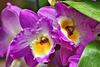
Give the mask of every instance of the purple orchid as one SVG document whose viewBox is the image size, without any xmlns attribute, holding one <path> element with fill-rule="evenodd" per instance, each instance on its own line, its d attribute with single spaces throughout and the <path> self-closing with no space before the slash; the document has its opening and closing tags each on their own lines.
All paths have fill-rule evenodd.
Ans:
<svg viewBox="0 0 100 67">
<path fill-rule="evenodd" d="M 61 45 L 60 52 L 60 57 L 62 62 L 63 63 L 59 65 L 62 67 L 63 65 L 65 66 L 69 64 L 69 67 L 77 67 L 81 54 L 84 48 L 87 44 L 89 42 L 96 39 L 93 32 L 90 30 L 93 29 L 98 28 L 98 22 L 86 16 L 74 9 L 66 6 L 60 2 L 57 2 L 57 7 L 45 7 L 41 8 L 38 12 L 38 15 L 32 11 L 26 9 L 21 11 L 21 9 L 17 11 L 17 7 L 15 12 L 14 9 L 15 8 L 12 8 L 12 5 L 8 3 L 8 7 L 3 10 L 1 19 L 2 19 L 2 26 L 0 30 L 0 32 L 5 32 L 0 36 L 4 36 L 1 40 L 3 44 L 4 44 L 3 42 L 8 41 L 6 42 L 9 46 L 7 54 L 6 63 L 6 65 L 8 67 L 13 65 L 13 64 L 17 61 L 12 59 L 17 59 L 17 60 L 23 57 L 24 57 L 26 64 L 30 66 L 31 67 L 35 66 L 39 63 L 43 63 L 51 61 L 49 60 L 49 56 L 56 51 L 54 48 L 56 45 L 56 43 Z M 7 23 L 10 22 L 11 22 L 12 18 L 8 18 L 6 22 L 5 18 L 9 15 L 9 16 L 13 17 L 15 19 L 13 19 L 14 23 L 10 24 Z M 8 9 L 7 13 L 4 14 L 3 13 L 6 12 L 7 8 Z M 13 9 L 11 11 L 11 13 L 9 10 L 9 9 Z M 1 54 L 2 57 L 5 54 Z M 54 60 L 56 59 L 52 59 L 51 62 Z M 17 19 L 16 21 L 15 17 L 17 17 Z M 5 23 L 9 25 L 8 26 L 6 25 L 5 24 Z M 18 24 L 14 25 L 12 25 L 16 23 Z M 5 39 L 4 38 L 5 36 L 7 38 Z M 19 16 L 19 19 L 18 19 L 18 15 Z M 20 22 L 19 24 L 19 20 L 20 19 Z M 14 14 L 14 17 L 12 16 Z M 10 26 L 10 28 L 7 27 Z M 23 27 L 24 30 L 22 30 Z M 4 41 L 2 41 L 3 39 L 4 39 Z M 89 23 L 92 22 L 91 24 Z M 9 14 L 8 11 L 10 14 L 10 15 Z M 19 13 L 20 11 L 20 15 Z M 22 26 L 22 28 L 20 27 Z M 16 37 L 16 33 L 17 35 Z M 6 47 L 8 47 L 7 45 Z M 55 65 L 57 65 L 56 63 Z M 8 21 L 9 20 L 11 21 Z M 21 23 L 21 26 L 20 25 Z M 11 29 L 13 30 L 10 30 Z M 7 49 L 6 50 L 7 52 Z M 56 54 L 55 55 L 56 57 Z"/>
<path fill-rule="evenodd" d="M 0 36 L 1 36 L 0 43 L 0 56 L 3 57 L 6 52 L 6 67 L 16 67 L 12 65 L 15 63 L 18 65 L 21 64 L 18 62 L 21 62 L 17 60 L 19 59 L 14 60 L 9 54 L 10 50 L 9 47 L 10 49 L 10 44 L 12 40 L 22 29 L 22 28 L 19 21 L 19 14 L 22 9 L 19 8 L 19 7 L 11 5 L 11 3 L 7 3 L 7 7 L 2 11 L 1 15 L 2 25 L 0 29 L 0 33 L 1 31 Z"/>
<path fill-rule="evenodd" d="M 7 3 L 7 7 L 2 11 L 1 15 L 2 25 L 0 29 L 0 33 L 1 31 L 0 36 L 1 36 L 0 43 L 0 56 L 3 57 L 6 52 L 6 67 L 11 67 L 12 66 L 13 67 L 11 64 L 17 60 L 14 60 L 9 54 L 10 50 L 9 47 L 10 49 L 10 44 L 13 38 L 17 36 L 16 35 L 22 30 L 22 28 L 20 24 L 19 17 L 19 13 L 20 13 L 22 9 L 19 8 L 19 7 L 11 5 L 11 3 Z"/>
<path fill-rule="evenodd" d="M 21 11 L 19 16 L 20 20 L 20 23 L 22 27 L 24 30 L 19 33 L 13 40 L 10 46 L 10 55 L 11 55 L 13 59 L 18 59 L 22 57 L 24 57 L 25 60 L 27 64 L 28 65 L 32 67 L 38 64 L 38 62 L 41 63 L 48 62 L 49 60 L 50 62 L 49 57 L 53 52 L 54 54 L 55 49 L 53 48 L 56 46 L 55 41 L 52 37 L 53 37 L 52 33 L 53 29 L 52 24 L 53 21 L 52 20 L 45 17 L 41 18 L 35 13 L 33 11 L 25 9 L 26 10 Z"/>
<path fill-rule="evenodd" d="M 9 3 L 7 3 L 8 6 L 2 11 L 1 16 L 2 25 L 0 29 L 0 56 L 3 57 L 5 53 L 7 53 L 8 46 L 12 40 L 16 35 L 16 34 L 22 30 L 19 20 L 19 17 L 18 16 L 21 10 L 21 9 L 16 6 L 14 6 Z"/>
<path fill-rule="evenodd" d="M 70 56 L 74 56 L 75 54 L 76 59 L 78 56 L 78 59 L 80 55 L 81 56 L 82 51 L 83 53 L 84 48 L 87 44 L 88 43 L 93 40 L 96 40 L 96 36 L 95 38 L 93 31 L 92 33 L 92 29 L 95 29 L 98 24 L 98 22 L 84 15 L 78 11 L 73 8 L 69 7 L 65 6 L 67 5 L 62 4 L 62 2 L 57 2 L 56 4 L 56 8 L 52 7 L 44 7 L 39 10 L 38 13 L 41 17 L 45 16 L 55 21 L 53 22 L 59 26 L 57 28 L 60 34 L 59 40 L 57 39 L 58 42 L 61 46 L 60 51 L 60 55 L 62 62 L 63 65 L 67 65 L 68 63 L 72 63 L 68 60 Z M 70 50 L 68 49 L 69 47 L 70 49 Z M 43 12 L 44 14 L 41 13 Z M 54 12 L 54 16 L 53 14 Z"/>
<path fill-rule="evenodd" d="M 91 27 L 92 25 L 94 28 L 97 24 L 99 23 L 94 20 L 95 21 L 93 21 L 92 20 L 94 19 L 89 18 L 76 10 L 72 8 L 68 7 L 67 7 L 63 4 L 60 2 L 58 2 L 57 5 L 57 10 L 59 11 L 57 17 L 56 21 L 59 25 L 58 29 L 62 32 L 60 33 L 64 36 L 61 36 L 63 40 L 68 41 L 69 39 L 70 44 L 74 46 L 72 51 L 70 52 L 74 54 L 70 54 L 70 53 L 65 50 L 68 50 L 63 47 L 61 47 L 61 56 L 60 54 L 63 65 L 66 65 L 67 62 L 65 62 L 68 57 L 66 54 L 71 55 L 69 56 L 77 55 L 79 56 L 74 56 L 74 58 L 77 57 L 81 56 L 82 53 L 85 47 L 90 41 L 95 40 L 96 40 L 96 38 L 93 33 L 91 29 Z M 91 25 L 88 25 L 89 21 L 91 21 L 96 25 L 94 26 L 91 24 Z M 65 53 L 62 52 L 66 51 Z M 93 22 L 95 22 L 97 23 L 95 23 Z"/>
</svg>

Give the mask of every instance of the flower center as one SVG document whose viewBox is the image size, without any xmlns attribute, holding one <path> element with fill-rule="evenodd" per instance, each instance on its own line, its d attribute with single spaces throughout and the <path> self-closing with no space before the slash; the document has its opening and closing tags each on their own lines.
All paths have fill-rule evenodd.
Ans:
<svg viewBox="0 0 100 67">
<path fill-rule="evenodd" d="M 36 55 L 43 55 L 47 53 L 48 53 L 48 50 L 49 52 L 52 46 L 51 42 L 48 36 L 41 36 L 38 40 L 34 41 L 33 46 L 33 50 Z"/>
<path fill-rule="evenodd" d="M 41 36 L 40 43 L 41 45 L 45 45 L 44 44 L 49 42 L 47 38 L 43 36 Z"/>
<path fill-rule="evenodd" d="M 68 26 L 65 28 L 68 33 L 69 36 L 73 35 L 74 27 L 72 26 Z"/>
<path fill-rule="evenodd" d="M 71 40 L 75 43 L 77 43 L 77 42 L 79 38 L 79 32 L 76 30 L 75 25 L 74 25 L 72 20 L 68 18 L 64 18 L 66 19 L 62 19 L 59 24 L 60 24 L 61 28 L 61 30 L 66 37 Z"/>
</svg>

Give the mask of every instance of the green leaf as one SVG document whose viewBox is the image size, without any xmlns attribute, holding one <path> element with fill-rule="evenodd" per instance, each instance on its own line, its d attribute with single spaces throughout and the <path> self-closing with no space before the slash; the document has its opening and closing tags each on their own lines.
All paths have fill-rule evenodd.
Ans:
<svg viewBox="0 0 100 67">
<path fill-rule="evenodd" d="M 100 67 L 100 40 L 96 40 L 92 41 L 89 43 L 88 44 L 85 48 L 83 52 L 79 62 L 78 67 Z"/>
<path fill-rule="evenodd" d="M 62 1 L 63 3 L 71 6 L 74 8 L 87 16 L 88 16 L 100 22 L 100 2 L 92 1 L 83 1 L 85 2 L 81 1 L 83 2 L 78 2 L 66 1 Z"/>
</svg>

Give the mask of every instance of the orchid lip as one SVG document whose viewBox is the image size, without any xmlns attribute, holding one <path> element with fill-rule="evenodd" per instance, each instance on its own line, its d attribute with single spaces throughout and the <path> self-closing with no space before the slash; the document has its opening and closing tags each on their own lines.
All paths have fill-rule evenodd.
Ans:
<svg viewBox="0 0 100 67">
<path fill-rule="evenodd" d="M 45 36 L 41 36 L 41 39 L 40 44 L 42 45 L 48 42 L 49 42 L 47 38 Z"/>
<path fill-rule="evenodd" d="M 75 26 L 71 18 L 63 17 L 61 18 L 60 18 L 58 22 L 60 25 L 61 31 L 65 36 L 67 38 L 75 43 L 76 46 L 79 42 L 80 34 L 76 27 Z"/>
<path fill-rule="evenodd" d="M 46 56 L 50 53 L 53 46 L 53 40 L 47 35 L 42 35 L 41 37 L 36 40 L 35 40 L 31 43 L 30 47 L 32 50 L 32 52 L 34 56 L 34 58 L 37 57 L 41 57 L 42 58 Z"/>
</svg>

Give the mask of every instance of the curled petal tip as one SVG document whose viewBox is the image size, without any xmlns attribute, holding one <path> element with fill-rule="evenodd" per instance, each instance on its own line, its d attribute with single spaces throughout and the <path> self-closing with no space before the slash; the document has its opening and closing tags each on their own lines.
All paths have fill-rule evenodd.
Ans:
<svg viewBox="0 0 100 67">
<path fill-rule="evenodd" d="M 9 2 L 8 1 L 7 5 L 10 9 L 11 6 L 11 3 Z"/>
<path fill-rule="evenodd" d="M 8 1 L 7 6 L 10 6 L 12 4 L 9 2 Z"/>
</svg>

